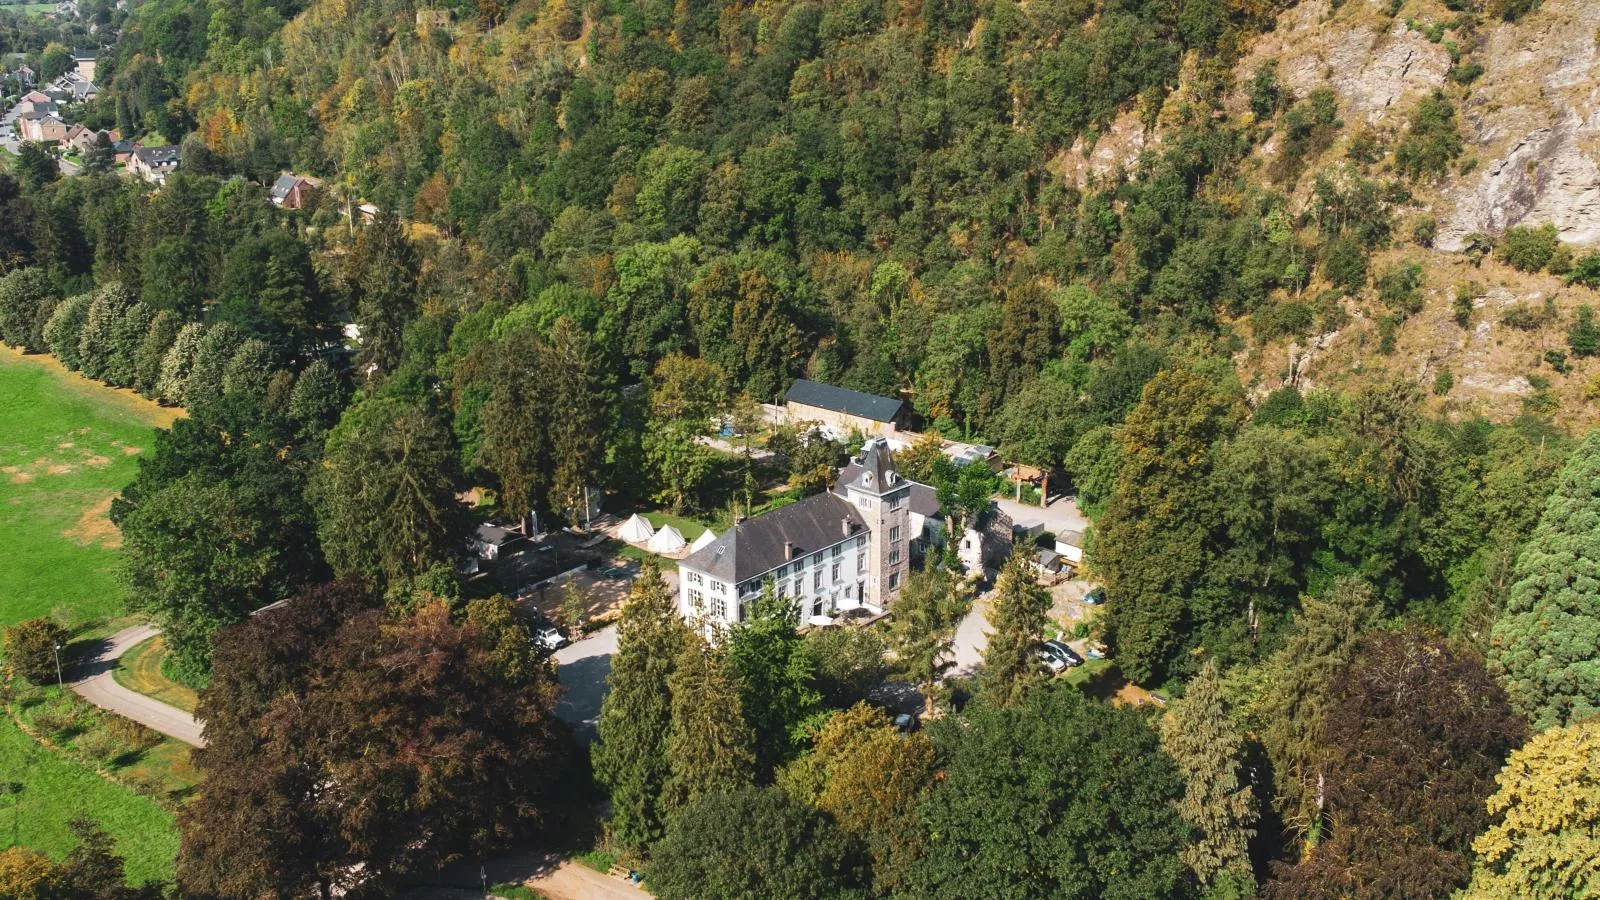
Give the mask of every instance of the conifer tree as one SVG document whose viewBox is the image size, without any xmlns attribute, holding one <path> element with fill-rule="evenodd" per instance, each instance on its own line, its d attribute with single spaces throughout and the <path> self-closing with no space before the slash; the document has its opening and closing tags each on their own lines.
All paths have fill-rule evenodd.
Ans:
<svg viewBox="0 0 1600 900">
<path fill-rule="evenodd" d="M 1488 660 L 1491 672 L 1500 679 L 1514 707 L 1526 714 L 1536 729 L 1562 726 L 1600 712 L 1600 666 L 1595 663 L 1596 648 L 1600 646 L 1600 531 L 1595 524 L 1600 514 L 1600 431 L 1591 431 L 1567 460 L 1538 524 L 1515 562 L 1513 585 L 1504 612 L 1495 626 Z"/>
<path fill-rule="evenodd" d="M 1195 830 L 1195 836 L 1179 854 L 1201 884 L 1208 886 L 1227 879 L 1236 884 L 1254 882 L 1248 848 L 1259 812 L 1253 788 L 1243 773 L 1244 740 L 1232 724 L 1213 662 L 1207 661 L 1189 684 L 1184 698 L 1174 703 L 1159 725 L 1163 748 L 1173 757 L 1185 779 L 1185 792 L 1177 807 L 1181 816 Z"/>
<path fill-rule="evenodd" d="M 794 757 L 802 745 L 804 728 L 822 711 L 822 697 L 816 686 L 816 666 L 809 647 L 798 631 L 799 611 L 792 598 L 777 597 L 770 579 L 752 604 L 747 619 L 732 628 L 727 635 L 727 663 L 737 686 L 741 707 L 753 735 L 758 771 L 765 780 L 777 766 Z"/>
<path fill-rule="evenodd" d="M 756 769 L 755 737 L 741 707 L 739 687 L 725 655 L 696 635 L 691 635 L 681 652 L 669 682 L 671 693 L 671 731 L 667 746 L 671 769 L 662 803 L 668 816 L 704 794 L 737 790 L 754 784 Z"/>
<path fill-rule="evenodd" d="M 612 659 L 607 694 L 603 702 L 597 728 L 598 738 L 592 753 L 596 777 L 610 792 L 612 813 L 607 826 L 613 842 L 632 852 L 641 852 L 664 834 L 664 817 L 659 803 L 670 771 L 667 748 L 672 726 L 672 697 L 669 685 L 683 650 L 692 637 L 678 616 L 654 559 L 647 561 L 625 605 L 618 626 L 618 648 Z"/>
<path fill-rule="evenodd" d="M 895 603 L 891 637 L 899 671 L 918 686 L 924 698 L 926 715 L 934 713 L 941 676 L 955 663 L 949 653 L 960 621 L 970 608 L 971 598 L 964 585 L 947 570 L 936 566 L 931 559 L 928 565 L 910 576 Z"/>
<path fill-rule="evenodd" d="M 1037 646 L 1042 639 L 1050 602 L 1049 594 L 1038 586 L 1024 556 L 1019 552 L 1007 560 L 998 579 L 997 594 L 990 608 L 991 633 L 983 657 L 982 693 L 995 705 L 1007 707 L 1017 704 L 1030 684 L 1039 679 L 1041 672 L 1036 656 Z"/>
</svg>

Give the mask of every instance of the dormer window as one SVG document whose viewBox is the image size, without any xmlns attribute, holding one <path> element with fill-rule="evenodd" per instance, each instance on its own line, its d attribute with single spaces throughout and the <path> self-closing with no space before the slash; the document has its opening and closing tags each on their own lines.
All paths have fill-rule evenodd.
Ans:
<svg viewBox="0 0 1600 900">
<path fill-rule="evenodd" d="M 863 484 L 868 487 L 871 487 L 873 483 L 873 476 L 871 472 L 863 473 Z"/>
</svg>

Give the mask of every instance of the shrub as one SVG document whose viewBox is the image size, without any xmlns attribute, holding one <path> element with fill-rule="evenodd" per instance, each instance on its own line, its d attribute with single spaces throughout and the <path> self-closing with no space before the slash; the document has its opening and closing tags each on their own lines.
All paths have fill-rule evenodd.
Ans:
<svg viewBox="0 0 1600 900">
<path fill-rule="evenodd" d="M 1600 288 L 1600 251 L 1585 256 L 1572 265 L 1570 270 L 1567 274 L 1567 282 L 1593 288 Z"/>
<path fill-rule="evenodd" d="M 1354 293 L 1365 285 L 1367 277 L 1367 255 L 1358 240 L 1353 236 L 1346 235 L 1334 239 L 1323 246 L 1322 263 L 1324 274 L 1332 284 Z"/>
<path fill-rule="evenodd" d="M 1397 144 L 1395 158 L 1397 167 L 1401 172 L 1414 180 L 1437 177 L 1447 172 L 1452 161 L 1462 153 L 1463 143 L 1455 118 L 1455 109 L 1440 92 L 1421 101 L 1411 116 L 1409 133 Z"/>
<path fill-rule="evenodd" d="M 97 730 L 83 736 L 76 741 L 76 748 L 91 759 L 101 763 L 108 763 L 125 753 L 128 748 L 114 737 L 108 730 Z"/>
<path fill-rule="evenodd" d="M 1279 336 L 1297 337 L 1306 333 L 1315 322 L 1315 312 L 1308 303 L 1294 301 L 1282 301 L 1265 306 L 1256 313 L 1253 321 L 1256 339 L 1261 343 Z"/>
<path fill-rule="evenodd" d="M 1563 374 L 1567 373 L 1570 369 L 1566 353 L 1558 350 L 1546 350 L 1542 359 L 1548 364 L 1557 372 Z"/>
<path fill-rule="evenodd" d="M 56 646 L 65 644 L 68 637 L 66 629 L 47 618 L 36 618 L 5 628 L 3 640 L 6 659 L 17 674 L 31 683 L 41 685 L 57 682 L 58 674 Z"/>
<path fill-rule="evenodd" d="M 161 734 L 142 724 L 118 715 L 107 716 L 106 731 L 119 741 L 136 750 L 144 750 L 159 744 L 162 739 Z"/>
<path fill-rule="evenodd" d="M 1529 331 L 1537 330 L 1549 320 L 1546 311 L 1535 307 L 1531 304 L 1522 303 L 1514 305 L 1506 309 L 1501 316 L 1501 323 L 1516 330 Z"/>
<path fill-rule="evenodd" d="M 1471 317 L 1474 307 L 1474 297 L 1478 291 L 1477 286 L 1465 283 L 1456 284 L 1452 305 L 1455 319 L 1458 325 L 1463 328 L 1469 327 Z"/>
<path fill-rule="evenodd" d="M 1413 263 L 1405 263 L 1386 272 L 1377 280 L 1380 299 L 1402 317 L 1413 315 L 1422 309 L 1422 298 L 1418 292 L 1423 280 L 1423 271 L 1420 265 Z"/>
<path fill-rule="evenodd" d="M 1549 264 L 1559 245 L 1558 232 L 1553 224 L 1548 223 L 1539 227 L 1519 226 L 1507 230 L 1498 250 L 1498 256 L 1511 267 L 1524 272 L 1539 272 Z"/>
<path fill-rule="evenodd" d="M 1593 309 L 1587 305 L 1578 307 L 1576 317 L 1567 334 L 1569 346 L 1573 354 L 1580 357 L 1591 357 L 1600 353 L 1600 326 L 1595 325 Z"/>
<path fill-rule="evenodd" d="M 1450 369 L 1442 369 L 1436 374 L 1433 385 L 1433 393 L 1437 396 L 1446 396 L 1453 388 L 1455 382 L 1453 374 Z"/>
<path fill-rule="evenodd" d="M 491 886 L 489 890 L 490 896 L 504 898 L 504 900 L 538 900 L 542 896 L 524 885 L 518 884 L 505 883 Z"/>
<path fill-rule="evenodd" d="M 1378 329 L 1380 338 L 1379 353 L 1386 355 L 1393 354 L 1395 347 L 1398 327 L 1400 320 L 1395 314 L 1382 317 L 1378 321 Z"/>
<path fill-rule="evenodd" d="M 1420 247 L 1431 248 L 1437 236 L 1437 222 L 1432 216 L 1423 216 L 1417 220 L 1412 229 L 1412 238 L 1414 243 Z"/>
<path fill-rule="evenodd" d="M 574 856 L 577 861 L 601 873 L 608 873 L 617 862 L 616 854 L 608 851 L 600 850 L 591 850 Z"/>
</svg>

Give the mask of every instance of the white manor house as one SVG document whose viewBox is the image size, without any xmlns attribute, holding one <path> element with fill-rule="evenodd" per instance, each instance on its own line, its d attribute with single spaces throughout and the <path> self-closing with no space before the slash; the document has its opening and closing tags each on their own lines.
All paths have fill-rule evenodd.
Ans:
<svg viewBox="0 0 1600 900">
<path fill-rule="evenodd" d="M 888 609 L 911 571 L 913 552 L 919 557 L 928 546 L 943 546 L 945 529 L 935 488 L 903 478 L 895 468 L 886 439 L 875 438 L 843 469 L 833 489 L 742 522 L 679 563 L 679 608 L 686 620 L 711 630 L 743 621 L 767 581 L 781 597 L 797 598 L 801 621 L 817 624 L 847 610 L 865 608 L 876 615 Z M 979 565 L 992 554 L 984 536 L 969 531 L 962 541 L 961 556 Z"/>
</svg>

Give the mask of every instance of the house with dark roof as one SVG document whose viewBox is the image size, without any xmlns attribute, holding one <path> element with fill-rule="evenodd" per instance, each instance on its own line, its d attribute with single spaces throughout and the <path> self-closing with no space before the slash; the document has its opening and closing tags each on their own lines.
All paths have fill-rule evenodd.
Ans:
<svg viewBox="0 0 1600 900">
<path fill-rule="evenodd" d="M 310 193 L 322 184 L 319 180 L 305 176 L 301 176 L 290 173 L 283 173 L 275 181 L 270 191 L 271 203 L 285 209 L 297 210 L 303 208 L 310 198 Z"/>
<path fill-rule="evenodd" d="M 163 183 L 168 174 L 177 169 L 181 160 L 179 146 L 164 146 L 160 147 L 135 147 L 126 165 L 129 172 L 157 184 Z"/>
<path fill-rule="evenodd" d="M 73 55 L 76 73 L 81 76 L 83 80 L 92 82 L 95 76 L 98 56 L 98 51 L 91 49 L 75 49 Z"/>
<path fill-rule="evenodd" d="M 840 613 L 861 608 L 878 615 L 890 608 L 910 573 L 914 557 L 945 543 L 945 525 L 935 489 L 900 476 L 886 439 L 874 437 L 845 468 L 831 490 L 741 522 L 679 562 L 679 609 L 686 620 L 710 634 L 748 618 L 751 604 L 769 582 L 777 595 L 797 604 L 802 623 L 824 624 Z"/>
<path fill-rule="evenodd" d="M 799 378 L 792 384 L 785 396 L 786 417 L 791 423 L 814 422 L 837 431 L 842 437 L 856 431 L 866 436 L 890 436 L 907 425 L 908 409 L 903 401 Z"/>
</svg>

